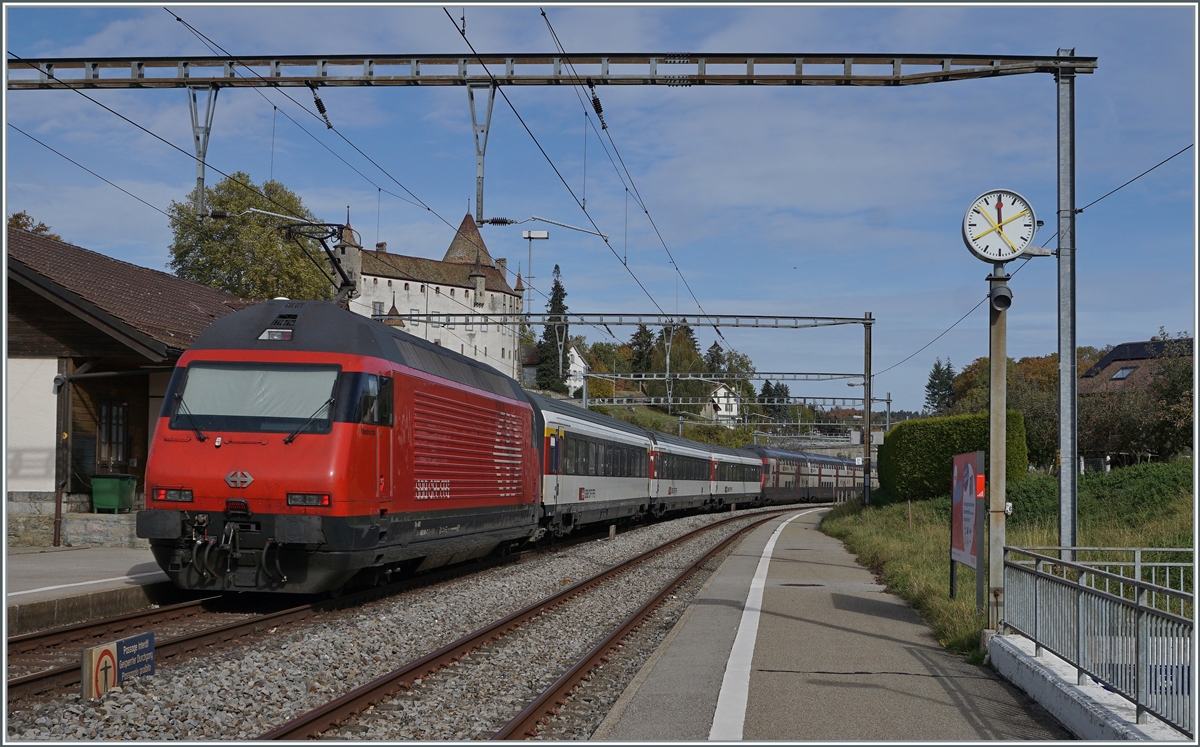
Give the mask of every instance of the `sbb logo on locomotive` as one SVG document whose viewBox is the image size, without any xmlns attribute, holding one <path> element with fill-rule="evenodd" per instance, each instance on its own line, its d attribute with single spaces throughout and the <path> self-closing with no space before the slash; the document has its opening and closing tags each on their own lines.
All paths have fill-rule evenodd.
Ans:
<svg viewBox="0 0 1200 747">
<path fill-rule="evenodd" d="M 428 480 L 418 479 L 415 486 L 416 490 L 415 497 L 416 500 L 450 499 L 450 480 Z"/>
</svg>

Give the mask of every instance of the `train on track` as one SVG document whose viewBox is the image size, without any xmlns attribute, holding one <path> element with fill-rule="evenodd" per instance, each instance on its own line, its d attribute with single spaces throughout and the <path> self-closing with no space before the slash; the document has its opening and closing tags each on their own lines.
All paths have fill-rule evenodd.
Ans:
<svg viewBox="0 0 1200 747">
<path fill-rule="evenodd" d="M 216 320 L 180 359 L 170 381 L 152 441 L 146 472 L 146 508 L 137 514 L 137 536 L 149 540 L 155 559 L 176 585 L 188 589 L 300 593 L 325 592 L 509 550 L 547 535 L 563 535 L 588 524 L 630 521 L 690 510 L 720 510 L 740 506 L 842 500 L 861 493 L 862 468 L 847 460 L 760 447 L 729 449 L 652 431 L 522 389 L 516 381 L 479 362 L 328 302 L 276 299 Z"/>
</svg>

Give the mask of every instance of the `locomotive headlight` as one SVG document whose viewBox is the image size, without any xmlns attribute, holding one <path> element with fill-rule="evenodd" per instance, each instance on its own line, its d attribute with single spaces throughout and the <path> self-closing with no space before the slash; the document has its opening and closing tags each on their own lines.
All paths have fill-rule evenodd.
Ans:
<svg viewBox="0 0 1200 747">
<path fill-rule="evenodd" d="M 287 493 L 287 504 L 291 506 L 304 506 L 327 507 L 331 505 L 331 498 L 330 494 L 305 493 Z"/>
<path fill-rule="evenodd" d="M 193 502 L 193 494 L 192 490 L 180 489 L 154 488 L 151 492 L 152 500 L 160 501 L 189 502 Z"/>
</svg>

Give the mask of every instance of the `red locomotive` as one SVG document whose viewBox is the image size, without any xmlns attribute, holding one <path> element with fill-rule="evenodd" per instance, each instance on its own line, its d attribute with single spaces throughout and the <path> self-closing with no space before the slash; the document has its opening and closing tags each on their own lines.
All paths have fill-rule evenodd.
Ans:
<svg viewBox="0 0 1200 747">
<path fill-rule="evenodd" d="M 251 591 L 321 592 L 338 588 L 360 573 L 372 580 L 393 570 L 429 567 L 485 555 L 503 544 L 524 541 L 538 530 L 539 473 L 533 409 L 516 382 L 479 363 L 326 302 L 274 300 L 215 321 L 180 360 L 169 386 L 147 460 L 147 508 L 137 516 L 137 536 L 149 539 L 157 562 L 179 587 Z"/>
</svg>

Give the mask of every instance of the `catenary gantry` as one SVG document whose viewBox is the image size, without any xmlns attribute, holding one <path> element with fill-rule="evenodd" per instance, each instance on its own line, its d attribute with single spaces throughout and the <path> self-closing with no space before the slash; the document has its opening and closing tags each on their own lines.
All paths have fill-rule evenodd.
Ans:
<svg viewBox="0 0 1200 747">
<path fill-rule="evenodd" d="M 183 88 L 209 83 L 226 87 L 475 85 L 548 85 L 592 83 L 599 85 L 907 85 L 1031 73 L 1054 73 L 1067 68 L 1077 74 L 1094 72 L 1097 58 L 1071 56 L 915 54 L 792 54 L 587 53 L 568 55 L 524 54 L 444 55 L 340 55 L 42 58 L 8 60 L 7 83 L 8 90 L 68 88 Z"/>
<path fill-rule="evenodd" d="M 399 319 L 405 321 L 443 325 L 482 323 L 509 325 L 517 324 L 551 326 L 583 325 L 588 326 L 660 326 L 676 328 L 686 326 L 715 327 L 742 327 L 788 329 L 796 329 L 853 324 L 872 325 L 875 321 L 869 314 L 863 317 L 828 317 L 761 315 L 723 315 L 713 314 L 691 315 L 643 314 L 570 314 L 522 314 L 500 315 L 474 314 L 399 314 L 394 317 L 381 315 L 372 317 L 378 319 Z"/>
</svg>

